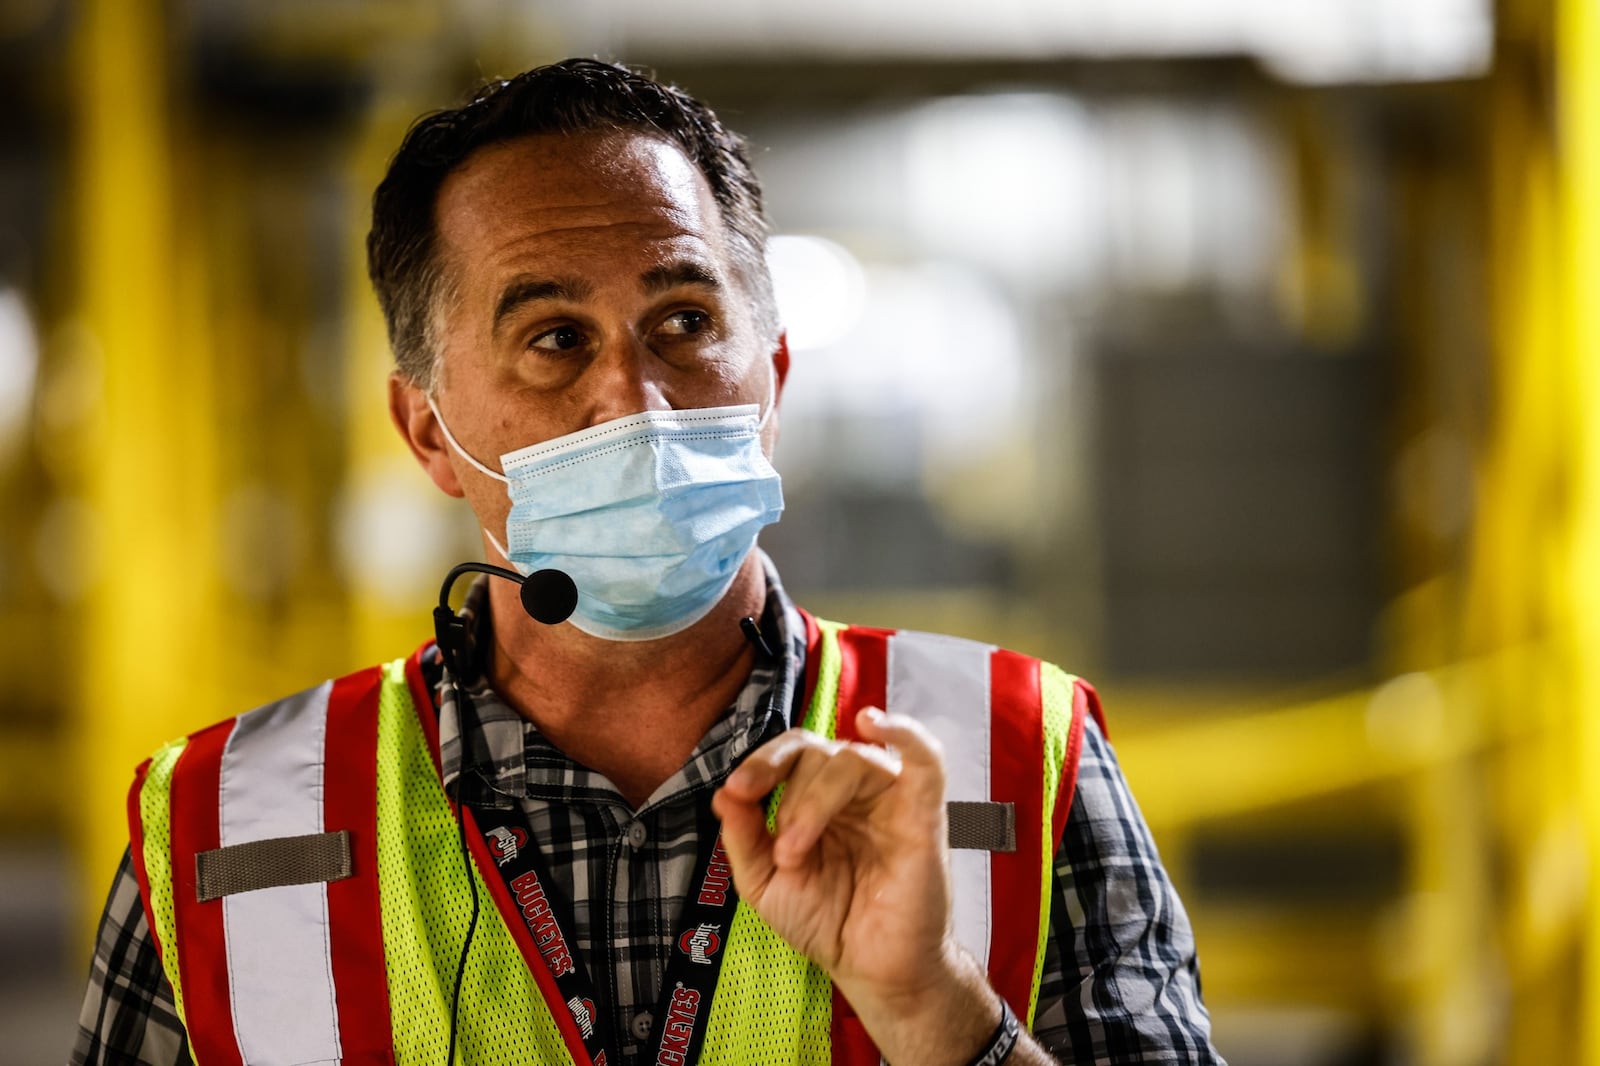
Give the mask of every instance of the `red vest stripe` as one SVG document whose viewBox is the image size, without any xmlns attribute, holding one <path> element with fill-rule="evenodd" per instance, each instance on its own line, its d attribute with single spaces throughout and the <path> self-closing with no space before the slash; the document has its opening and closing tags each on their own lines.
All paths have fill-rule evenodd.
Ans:
<svg viewBox="0 0 1600 1066">
<path fill-rule="evenodd" d="M 576 1066 L 592 1066 L 575 1019 L 560 993 L 553 975 L 533 939 L 526 920 L 511 895 L 504 878 L 499 875 L 494 858 L 489 851 L 469 807 L 465 813 L 465 834 L 474 860 L 495 906 L 518 947 L 547 1004 Z M 479 921 L 492 920 L 488 914 L 480 914 Z"/>
<path fill-rule="evenodd" d="M 1091 685 L 1081 680 L 1074 680 L 1073 711 L 1069 732 L 1067 752 L 1062 766 L 1059 797 L 1053 813 L 1052 828 L 1055 841 L 1059 842 L 1063 834 L 1075 791 L 1082 744 L 1085 718 L 1092 714 L 1103 735 L 1105 730 L 1104 721 L 1097 694 Z"/>
<path fill-rule="evenodd" d="M 420 657 L 433 646 L 432 642 L 427 642 L 405 660 L 405 671 L 412 698 L 412 703 L 420 722 L 430 755 L 434 763 L 436 772 L 441 772 L 439 731 L 437 713 L 434 697 L 422 672 Z"/>
<path fill-rule="evenodd" d="M 1075 681 L 1075 692 L 1074 705 L 1075 717 L 1089 716 L 1093 718 L 1103 736 L 1109 738 L 1108 728 L 1097 692 L 1092 684 L 1078 677 Z"/>
<path fill-rule="evenodd" d="M 377 868 L 377 827 L 376 784 L 378 691 L 383 674 L 375 667 L 335 680 L 329 697 L 326 736 L 326 762 L 340 771 L 326 775 L 324 782 L 324 830 L 349 830 L 354 876 L 328 883 L 329 944 L 338 1011 L 340 1044 L 346 1062 L 393 1063 L 393 1053 Z"/>
<path fill-rule="evenodd" d="M 839 687 L 838 716 L 835 735 L 838 740 L 850 742 L 859 740 L 855 724 L 856 712 L 870 706 L 886 710 L 888 702 L 887 682 L 888 642 L 893 635 L 893 630 L 851 626 L 839 633 L 842 669 Z"/>
<path fill-rule="evenodd" d="M 887 703 L 887 642 L 894 631 L 852 626 L 839 632 L 841 662 L 835 732 L 836 739 L 847 742 L 859 739 L 855 724 L 855 712 L 870 705 L 885 709 Z M 852 1007 L 835 986 L 832 995 L 830 1037 L 833 1066 L 880 1066 L 881 1056 Z M 820 660 L 820 650 L 814 646 L 807 650 L 807 707 L 814 688 L 814 665 Z M 808 634 L 814 625 L 807 614 Z"/>
<path fill-rule="evenodd" d="M 1016 848 L 1013 852 L 995 852 L 990 855 L 992 899 L 1008 903 L 994 908 L 989 971 L 992 983 L 1026 1024 L 1032 996 L 1034 968 L 1040 921 L 1039 901 L 1041 865 L 1055 851 L 1053 846 L 1041 855 L 1044 818 L 1041 802 L 1045 745 L 1038 660 L 999 649 L 990 656 L 991 690 L 990 800 L 1014 804 Z"/>
<path fill-rule="evenodd" d="M 815 618 L 808 612 L 800 608 L 795 609 L 804 623 L 806 646 L 806 654 L 804 666 L 802 715 L 809 706 L 817 685 L 820 657 L 821 631 Z"/>
<path fill-rule="evenodd" d="M 204 1066 L 242 1065 L 232 1023 L 231 996 L 223 908 L 218 901 L 197 902 L 195 855 L 220 847 L 220 774 L 223 752 L 237 720 L 228 720 L 194 734 L 181 754 L 173 774 L 170 800 L 171 822 L 172 885 L 179 971 L 190 1047 L 208 1049 Z"/>
</svg>

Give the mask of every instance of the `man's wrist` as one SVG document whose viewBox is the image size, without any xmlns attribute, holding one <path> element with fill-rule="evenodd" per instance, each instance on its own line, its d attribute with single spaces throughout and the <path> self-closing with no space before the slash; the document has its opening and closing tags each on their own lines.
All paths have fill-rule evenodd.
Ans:
<svg viewBox="0 0 1600 1066">
<path fill-rule="evenodd" d="M 1004 1015 L 999 996 L 990 985 L 981 966 L 961 948 L 950 949 L 939 967 L 917 986 L 888 992 L 866 988 L 840 988 L 887 1061 L 924 1063 L 928 1066 L 966 1066 L 986 1048 Z"/>
<path fill-rule="evenodd" d="M 969 1060 L 968 1066 L 999 1066 L 1008 1060 L 1013 1049 L 1017 1046 L 1021 1036 L 1021 1027 L 1018 1019 L 1007 1001 L 1002 997 L 997 997 L 1002 1014 L 1000 1021 L 984 1047 Z"/>
</svg>

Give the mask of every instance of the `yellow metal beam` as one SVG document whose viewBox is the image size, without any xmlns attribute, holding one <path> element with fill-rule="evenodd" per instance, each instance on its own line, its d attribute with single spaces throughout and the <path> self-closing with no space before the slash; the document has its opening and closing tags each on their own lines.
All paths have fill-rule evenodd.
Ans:
<svg viewBox="0 0 1600 1066">
<path fill-rule="evenodd" d="M 205 705 L 216 657 L 211 611 L 216 536 L 209 395 L 211 363 L 201 339 L 204 318 L 194 294 L 202 273 L 176 212 L 174 140 L 169 123 L 164 4 L 88 0 L 78 6 L 74 188 L 78 311 L 99 355 L 101 392 L 81 443 L 77 486 L 92 518 L 90 557 L 79 560 L 93 575 L 83 607 L 80 641 L 65 656 L 80 690 L 72 771 L 83 821 L 77 828 L 91 882 L 103 885 L 128 834 L 119 816 L 134 763 L 162 740 L 196 726 L 193 708 Z"/>
<path fill-rule="evenodd" d="M 1525 741 L 1534 724 L 1515 715 L 1497 715 L 1482 697 L 1492 676 L 1537 674 L 1544 666 L 1541 657 L 1525 649 L 1442 670 L 1401 676 L 1372 691 L 1356 692 L 1262 713 L 1170 721 L 1157 727 L 1118 729 L 1113 740 L 1150 826 L 1159 834 L 1205 822 L 1270 809 L 1346 790 L 1412 778 L 1485 749 L 1490 743 Z"/>
<path fill-rule="evenodd" d="M 1558 262 L 1565 315 L 1561 368 L 1568 383 L 1566 414 L 1572 424 L 1572 520 L 1568 543 L 1570 565 L 1565 575 L 1571 637 L 1573 704 L 1577 725 L 1580 782 L 1590 860 L 1589 907 L 1584 956 L 1584 986 L 1580 1014 L 1585 1020 L 1582 1061 L 1590 1066 L 1600 1065 L 1600 880 L 1594 873 L 1600 850 L 1600 424 L 1600 199 L 1600 14 L 1593 0 L 1558 0 L 1555 51 L 1563 247 Z"/>
<path fill-rule="evenodd" d="M 1593 0 L 1501 0 L 1491 122 L 1496 320 L 1495 425 L 1482 475 L 1469 619 L 1477 650 L 1520 640 L 1541 640 L 1552 650 L 1546 671 L 1503 679 L 1497 702 L 1538 723 L 1539 747 L 1506 775 L 1501 803 L 1511 817 L 1502 832 L 1510 868 L 1506 945 L 1514 988 L 1511 1063 L 1569 1061 L 1600 1066 L 1600 887 L 1593 874 L 1600 847 L 1600 606 L 1600 406 L 1600 303 L 1594 295 L 1600 276 L 1600 24 Z M 1582 978 L 1573 1010 L 1562 1003 L 1571 994 L 1560 941 L 1571 896 L 1586 898 L 1580 936 Z M 1587 863 L 1587 879 L 1569 871 L 1576 863 Z"/>
</svg>

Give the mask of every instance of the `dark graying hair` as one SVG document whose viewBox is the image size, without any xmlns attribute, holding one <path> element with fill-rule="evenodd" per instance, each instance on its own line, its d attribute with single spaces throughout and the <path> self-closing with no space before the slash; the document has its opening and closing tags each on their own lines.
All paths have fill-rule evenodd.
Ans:
<svg viewBox="0 0 1600 1066">
<path fill-rule="evenodd" d="M 727 228 L 735 270 L 754 304 L 756 322 L 766 341 L 775 340 L 779 325 L 765 258 L 767 230 L 760 184 L 751 167 L 744 139 L 724 128 L 711 109 L 682 91 L 621 66 L 576 57 L 483 85 L 463 107 L 426 114 L 411 127 L 374 195 L 372 223 L 367 240 L 368 272 L 383 312 L 398 369 L 416 385 L 432 389 L 440 346 L 435 332 L 439 306 L 447 296 L 447 281 L 436 256 L 436 199 L 445 178 L 479 148 L 530 134 L 634 130 L 662 137 L 682 150 L 704 175 Z"/>
</svg>

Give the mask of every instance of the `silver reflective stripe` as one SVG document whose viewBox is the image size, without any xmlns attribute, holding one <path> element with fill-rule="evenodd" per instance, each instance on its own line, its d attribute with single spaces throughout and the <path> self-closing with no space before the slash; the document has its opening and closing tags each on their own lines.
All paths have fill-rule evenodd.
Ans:
<svg viewBox="0 0 1600 1066">
<path fill-rule="evenodd" d="M 342 1057 L 331 965 L 326 883 L 275 886 L 226 896 L 222 899 L 234 1028 L 243 1060 L 253 1066 L 286 1066 L 337 1061 Z M 269 839 L 323 833 L 324 743 L 331 682 L 241 716 L 225 747 L 220 768 L 220 842 L 223 848 Z"/>
<path fill-rule="evenodd" d="M 995 647 L 952 637 L 914 632 L 898 632 L 888 641 L 888 711 L 913 717 L 925 725 L 942 744 L 947 775 L 945 801 L 990 803 L 990 659 Z M 953 929 L 959 941 L 987 968 L 989 960 L 991 907 L 990 852 L 982 850 L 950 851 Z"/>
</svg>

